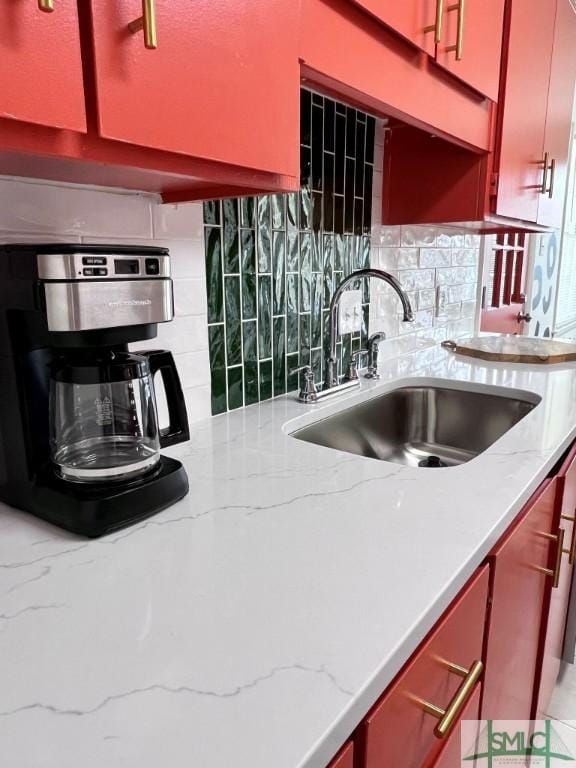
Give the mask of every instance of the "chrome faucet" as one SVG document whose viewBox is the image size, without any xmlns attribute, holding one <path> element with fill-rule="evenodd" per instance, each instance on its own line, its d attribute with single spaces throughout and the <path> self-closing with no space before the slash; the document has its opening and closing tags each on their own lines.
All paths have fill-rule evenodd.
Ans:
<svg viewBox="0 0 576 768">
<path fill-rule="evenodd" d="M 331 300 L 329 316 L 329 353 L 325 361 L 326 372 L 322 390 L 318 391 L 314 383 L 314 376 L 311 366 L 307 365 L 293 371 L 303 373 L 303 382 L 299 397 L 300 401 L 309 404 L 314 403 L 323 398 L 360 385 L 360 381 L 357 373 L 358 359 L 364 353 L 368 353 L 368 366 L 365 378 L 378 379 L 377 365 L 378 349 L 378 343 L 386 337 L 383 333 L 374 333 L 368 340 L 368 349 L 355 352 L 350 359 L 347 373 L 344 378 L 342 383 L 338 383 L 336 353 L 338 332 L 337 328 L 339 303 L 343 293 L 349 285 L 359 279 L 375 277 L 382 280 L 390 285 L 397 293 L 402 304 L 404 322 L 412 322 L 414 318 L 413 311 L 409 300 L 397 279 L 388 273 L 379 269 L 365 268 L 354 272 L 342 280 L 336 289 Z"/>
<path fill-rule="evenodd" d="M 329 319 L 330 326 L 329 349 L 329 355 L 326 360 L 326 371 L 323 392 L 343 385 L 338 385 L 336 352 L 338 333 L 337 329 L 339 304 L 343 293 L 349 285 L 359 279 L 372 277 L 380 279 L 387 283 L 395 290 L 399 297 L 403 308 L 403 322 L 412 322 L 414 318 L 412 307 L 408 298 L 397 279 L 388 273 L 379 269 L 365 268 L 354 272 L 342 280 L 336 289 L 331 301 Z M 372 342 L 369 346 L 369 350 L 373 349 L 369 365 L 372 369 L 371 373 L 375 373 L 375 361 L 377 353 L 373 348 L 383 337 L 374 335 L 370 338 Z"/>
</svg>

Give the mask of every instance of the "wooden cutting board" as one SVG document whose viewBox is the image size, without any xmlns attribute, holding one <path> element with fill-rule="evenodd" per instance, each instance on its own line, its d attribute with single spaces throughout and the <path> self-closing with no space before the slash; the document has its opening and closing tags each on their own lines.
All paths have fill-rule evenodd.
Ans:
<svg viewBox="0 0 576 768">
<path fill-rule="evenodd" d="M 460 339 L 456 342 L 452 341 L 442 342 L 442 346 L 458 354 L 491 361 L 532 364 L 552 364 L 576 361 L 576 342 L 559 339 L 548 339 L 524 336 L 504 335 L 484 336 L 477 336 Z"/>
</svg>

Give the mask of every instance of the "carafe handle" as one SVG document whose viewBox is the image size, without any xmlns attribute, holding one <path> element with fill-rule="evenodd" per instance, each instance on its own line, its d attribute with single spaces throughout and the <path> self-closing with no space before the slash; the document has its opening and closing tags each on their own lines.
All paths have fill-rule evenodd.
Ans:
<svg viewBox="0 0 576 768">
<path fill-rule="evenodd" d="M 169 426 L 159 431 L 160 444 L 162 448 L 189 440 L 190 434 L 184 396 L 180 380 L 172 353 L 165 350 L 151 350 L 153 351 L 137 352 L 148 359 L 152 378 L 158 371 L 161 375 L 166 394 L 169 419 Z"/>
</svg>

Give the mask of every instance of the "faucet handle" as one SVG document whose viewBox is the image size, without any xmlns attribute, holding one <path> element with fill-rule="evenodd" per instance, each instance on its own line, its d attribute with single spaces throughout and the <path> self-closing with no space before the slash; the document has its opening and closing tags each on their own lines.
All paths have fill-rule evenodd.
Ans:
<svg viewBox="0 0 576 768">
<path fill-rule="evenodd" d="M 343 381 L 353 381 L 358 380 L 358 362 L 361 356 L 369 353 L 369 349 L 363 349 L 355 351 L 351 354 L 346 374 Z"/>
<path fill-rule="evenodd" d="M 303 373 L 303 382 L 298 397 L 301 402 L 308 403 L 315 403 L 318 399 L 318 394 L 314 380 L 314 374 L 311 365 L 305 365 L 298 368 L 291 370 L 289 374 Z"/>
<path fill-rule="evenodd" d="M 372 379 L 379 379 L 380 377 L 378 373 L 378 360 L 379 342 L 385 340 L 386 336 L 384 332 L 376 332 L 369 337 L 368 342 L 368 352 L 369 356 L 368 361 L 367 372 L 364 374 L 365 378 Z"/>
</svg>

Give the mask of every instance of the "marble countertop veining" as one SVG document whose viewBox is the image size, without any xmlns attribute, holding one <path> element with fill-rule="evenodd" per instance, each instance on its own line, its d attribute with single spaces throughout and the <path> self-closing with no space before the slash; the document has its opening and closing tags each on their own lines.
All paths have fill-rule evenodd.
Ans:
<svg viewBox="0 0 576 768">
<path fill-rule="evenodd" d="M 193 425 L 191 442 L 169 452 L 182 458 L 190 476 L 190 495 L 168 510 L 133 527 L 94 541 L 85 541 L 4 506 L 0 513 L 0 744 L 11 768 L 231 768 L 323 768 L 401 667 L 576 435 L 576 365 L 521 367 L 462 358 L 435 347 L 381 363 L 382 379 L 331 403 L 305 407 L 289 396 Z M 542 396 L 541 404 L 483 454 L 466 465 L 429 472 L 342 453 L 293 439 L 288 431 L 414 377 L 432 377 L 528 390 Z"/>
</svg>

